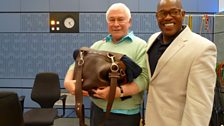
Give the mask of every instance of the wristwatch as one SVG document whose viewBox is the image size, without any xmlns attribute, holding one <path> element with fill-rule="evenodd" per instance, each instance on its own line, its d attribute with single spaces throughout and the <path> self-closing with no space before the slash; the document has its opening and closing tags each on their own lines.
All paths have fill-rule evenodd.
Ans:
<svg viewBox="0 0 224 126">
<path fill-rule="evenodd" d="M 133 96 L 124 96 L 124 91 L 122 87 L 120 86 L 119 85 L 120 91 L 120 97 L 122 101 L 128 99 L 132 97 Z"/>
</svg>

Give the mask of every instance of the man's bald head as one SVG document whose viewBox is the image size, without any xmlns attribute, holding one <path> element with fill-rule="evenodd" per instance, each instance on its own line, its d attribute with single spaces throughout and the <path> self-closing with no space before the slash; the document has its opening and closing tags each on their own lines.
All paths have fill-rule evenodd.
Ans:
<svg viewBox="0 0 224 126">
<path fill-rule="evenodd" d="M 178 8 L 182 9 L 183 8 L 182 5 L 182 1 L 180 0 L 160 0 L 160 1 L 157 5 L 157 11 L 160 10 L 161 6 L 168 4 L 173 5 L 174 5 Z"/>
</svg>

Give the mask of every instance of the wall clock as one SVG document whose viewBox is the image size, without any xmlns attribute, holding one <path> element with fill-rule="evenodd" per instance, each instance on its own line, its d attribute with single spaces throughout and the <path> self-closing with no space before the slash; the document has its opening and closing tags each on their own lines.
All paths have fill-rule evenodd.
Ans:
<svg viewBox="0 0 224 126">
<path fill-rule="evenodd" d="M 70 28 L 69 29 L 74 27 L 75 26 L 75 22 L 74 18 L 70 17 L 66 17 L 64 21 L 64 25 L 66 28 Z"/>
</svg>

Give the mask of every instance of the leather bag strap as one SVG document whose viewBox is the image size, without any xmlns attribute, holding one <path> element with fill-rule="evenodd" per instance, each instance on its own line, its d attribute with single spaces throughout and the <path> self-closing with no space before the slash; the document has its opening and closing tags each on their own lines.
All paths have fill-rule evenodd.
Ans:
<svg viewBox="0 0 224 126">
<path fill-rule="evenodd" d="M 116 91 L 117 83 L 117 81 L 119 77 L 119 73 L 117 72 L 111 72 L 110 74 L 109 72 L 110 84 L 110 89 L 109 93 L 107 106 L 105 115 L 104 119 L 100 125 L 100 126 L 104 126 L 105 121 L 109 116 L 114 100 Z"/>
<path fill-rule="evenodd" d="M 75 90 L 75 102 L 76 100 L 75 105 L 76 113 L 79 118 L 79 122 L 80 126 L 88 126 L 85 124 L 84 109 L 83 99 L 82 88 L 82 69 L 84 62 L 83 57 L 81 56 L 80 61 L 79 59 L 78 64 L 75 65 L 78 65 L 77 70 L 76 76 L 75 81 L 76 79 Z M 82 52 L 80 52 L 80 53 L 82 56 Z"/>
<path fill-rule="evenodd" d="M 110 89 L 109 93 L 107 106 L 106 111 L 106 118 L 108 116 L 112 107 L 116 92 L 117 82 L 117 81 L 119 77 L 119 73 L 117 72 L 112 72 L 109 74 L 110 80 Z"/>
<path fill-rule="evenodd" d="M 106 111 L 104 119 L 100 125 L 100 126 L 104 126 L 105 121 L 109 116 L 115 97 L 117 84 L 118 79 L 120 76 L 119 69 L 120 69 L 117 63 L 115 63 L 115 58 L 117 58 L 113 55 L 109 55 L 108 53 L 108 56 L 111 60 L 111 66 L 110 68 L 111 72 L 109 73 L 110 83 L 110 87 L 108 99 Z"/>
</svg>

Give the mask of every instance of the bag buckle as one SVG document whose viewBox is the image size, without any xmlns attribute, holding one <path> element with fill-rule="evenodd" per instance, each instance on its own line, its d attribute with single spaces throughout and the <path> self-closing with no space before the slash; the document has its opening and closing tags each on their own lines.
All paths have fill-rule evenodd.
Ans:
<svg viewBox="0 0 224 126">
<path fill-rule="evenodd" d="M 111 60 L 112 64 L 111 64 L 110 68 L 112 72 L 118 72 L 119 70 L 119 66 L 115 63 L 114 58 L 115 58 L 114 55 L 109 54 L 111 53 L 107 53 L 107 55 Z"/>
<path fill-rule="evenodd" d="M 80 66 L 84 64 L 83 53 L 84 52 L 80 51 L 80 60 L 78 62 L 79 67 Z"/>
</svg>

